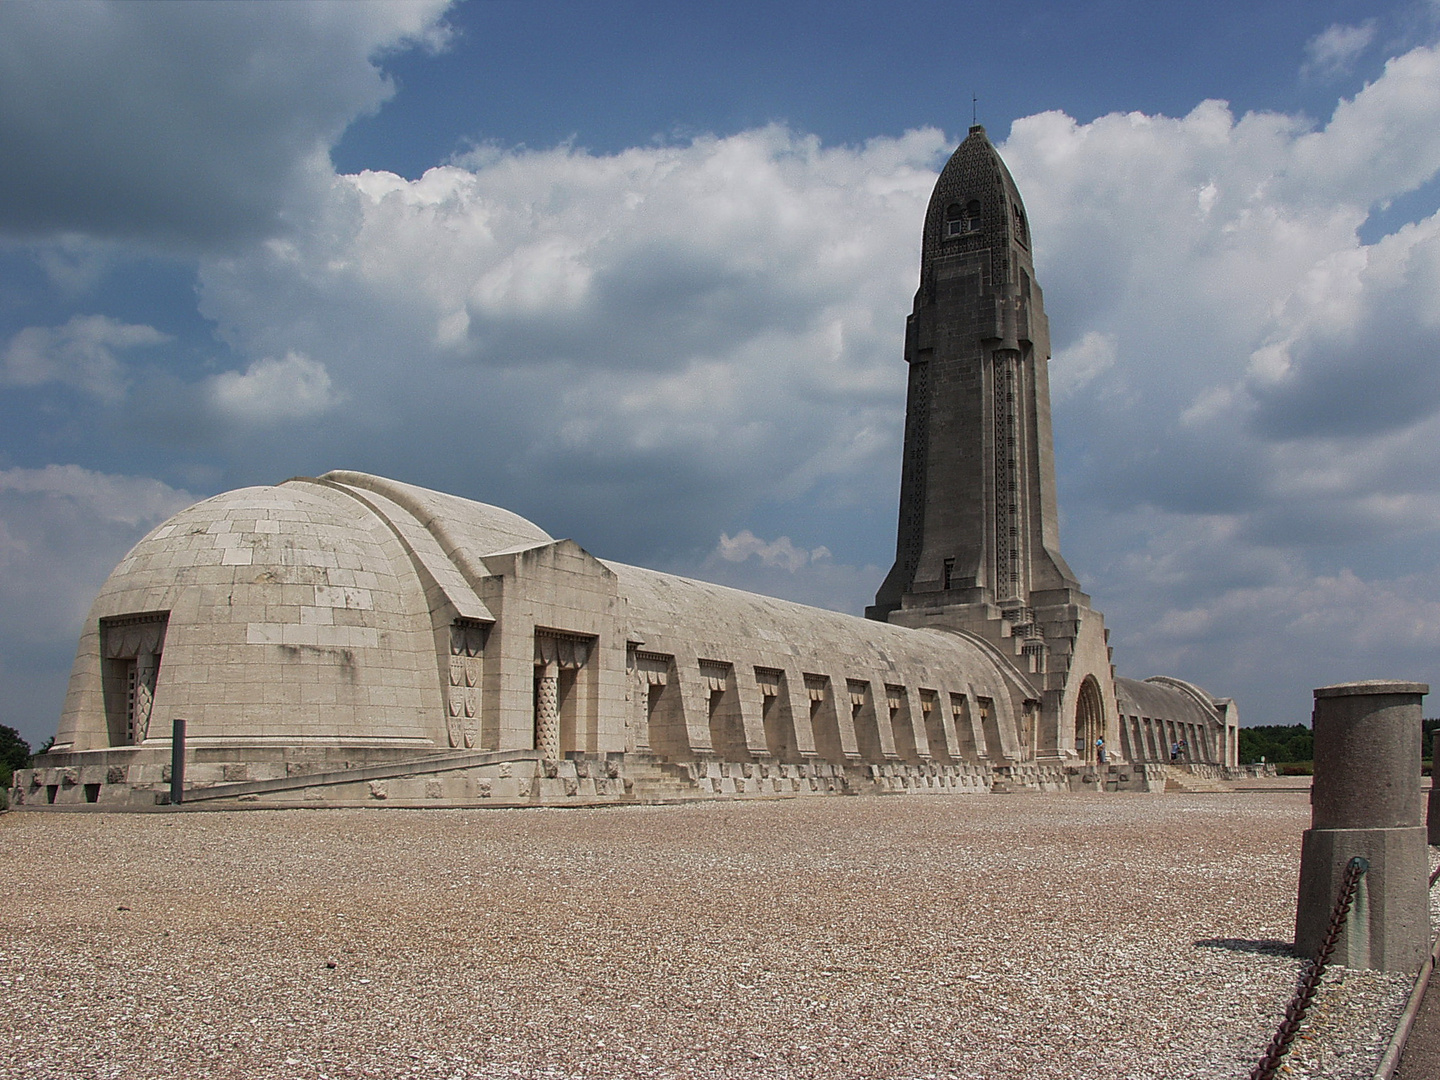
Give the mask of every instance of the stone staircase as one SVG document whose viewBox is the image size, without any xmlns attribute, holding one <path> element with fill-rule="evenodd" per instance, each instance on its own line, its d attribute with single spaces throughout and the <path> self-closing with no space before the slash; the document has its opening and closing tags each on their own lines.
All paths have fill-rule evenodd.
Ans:
<svg viewBox="0 0 1440 1080">
<path fill-rule="evenodd" d="M 624 770 L 626 801 L 651 804 L 693 799 L 701 794 L 688 769 L 682 766 L 652 758 L 646 759 L 633 755 L 625 762 Z"/>
<path fill-rule="evenodd" d="M 1159 767 L 1164 770 L 1165 780 L 1165 793 L 1220 793 L 1232 791 L 1231 786 L 1218 778 L 1203 776 L 1191 771 L 1188 766 L 1166 764 Z"/>
</svg>

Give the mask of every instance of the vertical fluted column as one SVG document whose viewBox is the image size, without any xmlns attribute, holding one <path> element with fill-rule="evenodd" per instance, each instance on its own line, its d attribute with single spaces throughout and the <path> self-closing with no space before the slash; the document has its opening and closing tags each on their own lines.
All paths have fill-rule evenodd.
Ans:
<svg viewBox="0 0 1440 1080">
<path fill-rule="evenodd" d="M 559 664 L 554 662 L 547 662 L 541 667 L 537 688 L 535 716 L 536 729 L 535 736 L 535 747 L 543 760 L 558 760 L 560 756 L 559 690 L 558 686 Z"/>
</svg>

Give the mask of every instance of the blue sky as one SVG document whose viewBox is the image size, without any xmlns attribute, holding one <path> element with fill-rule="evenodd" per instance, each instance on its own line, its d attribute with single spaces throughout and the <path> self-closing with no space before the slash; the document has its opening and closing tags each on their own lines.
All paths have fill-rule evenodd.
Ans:
<svg viewBox="0 0 1440 1080">
<path fill-rule="evenodd" d="M 893 558 L 904 384 L 901 339 L 916 280 L 921 216 L 937 170 L 969 124 L 972 97 L 1026 197 L 1051 324 L 1063 549 L 1107 619 L 1122 675 L 1175 674 L 1236 698 L 1247 723 L 1305 720 L 1312 686 L 1364 676 L 1440 680 L 1440 335 L 1440 8 L 1435 3 L 971 4 L 734 3 L 708 8 L 639 3 L 397 4 L 0 4 L 0 524 L 0 719 L 37 743 L 53 731 L 78 630 L 93 592 L 131 543 L 186 503 L 231 487 L 361 468 L 507 506 L 598 554 L 859 612 Z"/>
</svg>

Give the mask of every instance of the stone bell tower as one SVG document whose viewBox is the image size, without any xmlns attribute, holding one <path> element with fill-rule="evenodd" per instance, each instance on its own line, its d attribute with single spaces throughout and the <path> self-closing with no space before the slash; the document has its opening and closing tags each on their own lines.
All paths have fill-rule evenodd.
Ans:
<svg viewBox="0 0 1440 1080">
<path fill-rule="evenodd" d="M 929 204 L 924 227 L 920 283 L 906 328 L 905 353 L 909 374 L 896 560 L 866 616 L 903 625 L 967 631 L 990 641 L 1014 659 L 1040 703 L 1040 722 L 1010 757 L 1086 758 L 1101 736 L 1114 748 L 1116 705 L 1104 625 L 1060 553 L 1048 373 L 1050 338 L 1040 289 L 1034 278 L 1031 235 L 1024 206 L 1012 177 L 981 126 L 974 126 L 941 172 Z"/>
</svg>

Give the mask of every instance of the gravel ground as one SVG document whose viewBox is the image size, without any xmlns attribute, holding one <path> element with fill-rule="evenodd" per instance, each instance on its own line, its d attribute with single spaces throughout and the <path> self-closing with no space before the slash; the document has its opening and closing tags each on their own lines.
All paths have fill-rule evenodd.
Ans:
<svg viewBox="0 0 1440 1080">
<path fill-rule="evenodd" d="M 77 1077 L 358 1078 L 1054 1078 L 1245 1077 L 1264 1048 L 1295 985 L 1300 963 L 1290 956 L 1300 836 L 1310 814 L 1303 792 L 1246 795 L 906 797 L 740 802 L 586 810 L 323 810 L 125 815 L 12 813 L 0 816 L 0 1041 L 0 1076 L 42 1080 Z M 1404 1004 L 1409 978 L 1341 971 L 1328 978 L 1287 1075 L 1369 1078 Z"/>
</svg>

